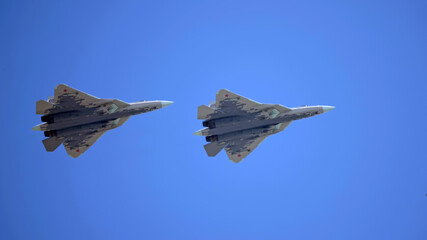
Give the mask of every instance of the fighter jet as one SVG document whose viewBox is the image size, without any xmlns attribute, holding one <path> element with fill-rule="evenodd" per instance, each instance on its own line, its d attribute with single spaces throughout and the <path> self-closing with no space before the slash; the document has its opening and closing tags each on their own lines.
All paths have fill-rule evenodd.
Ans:
<svg viewBox="0 0 427 240">
<path fill-rule="evenodd" d="M 54 151 L 59 145 L 63 144 L 69 156 L 76 158 L 82 154 L 89 148 L 107 131 L 118 127 L 124 124 L 131 116 L 152 111 L 163 108 L 173 103 L 170 101 L 143 101 L 132 103 L 127 103 L 117 99 L 101 99 L 90 95 L 70 87 L 64 84 L 60 84 L 55 88 L 54 95 L 47 101 L 41 100 L 36 103 L 36 114 L 44 115 L 41 118 L 42 123 L 32 128 L 33 130 L 44 131 L 44 135 L 49 138 L 42 140 L 45 147 L 48 152 Z"/>
<path fill-rule="evenodd" d="M 205 128 L 194 133 L 193 135 L 206 136 L 206 141 L 211 142 L 203 146 L 209 156 L 215 156 L 224 148 L 230 160 L 236 163 L 240 162 L 246 157 L 266 138 L 271 135 L 284 130 L 292 121 L 301 119 L 327 112 L 335 108 L 331 106 L 306 106 L 290 108 L 277 104 L 262 104 L 231 92 L 224 88 L 216 93 L 216 102 L 212 102 L 209 106 L 203 105 L 199 106 L 197 118 L 203 120 L 203 125 Z"/>
</svg>

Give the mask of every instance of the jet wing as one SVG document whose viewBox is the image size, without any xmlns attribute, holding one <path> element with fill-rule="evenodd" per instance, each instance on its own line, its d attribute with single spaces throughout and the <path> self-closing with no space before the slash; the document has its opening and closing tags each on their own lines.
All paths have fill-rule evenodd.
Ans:
<svg viewBox="0 0 427 240">
<path fill-rule="evenodd" d="M 221 90 L 216 93 L 216 108 L 221 111 L 225 113 L 229 113 L 236 112 L 234 113 L 245 112 L 252 112 L 256 111 L 264 105 L 255 101 L 244 97 L 237 94 L 233 93 L 228 90 L 224 89 Z"/>
<path fill-rule="evenodd" d="M 104 130 L 105 131 L 92 132 L 94 133 L 86 134 L 81 134 L 83 135 L 76 134 L 69 137 L 65 140 L 63 144 L 69 156 L 76 158 L 80 156 L 82 154 L 96 142 L 106 131 Z"/>
<path fill-rule="evenodd" d="M 70 87 L 69 86 L 64 84 L 60 84 L 55 88 L 54 95 L 55 93 L 54 100 L 55 104 L 67 109 L 70 108 L 70 109 L 78 107 L 85 106 L 94 105 L 94 103 L 99 101 L 100 99 L 98 98 L 78 90 Z"/>
<path fill-rule="evenodd" d="M 265 140 L 267 136 L 264 136 L 260 137 L 250 138 L 238 139 L 229 141 L 225 147 L 225 150 L 230 160 L 236 163 L 240 162 L 241 161 L 251 153 L 261 142 Z"/>
<path fill-rule="evenodd" d="M 204 106 L 200 106 L 198 110 L 198 119 L 210 119 L 226 117 L 230 116 L 243 115 L 250 113 L 258 113 L 258 115 L 265 115 L 264 118 L 272 118 L 276 117 L 279 113 L 283 113 L 292 110 L 288 108 L 278 104 L 263 104 L 231 92 L 225 89 L 223 89 L 217 92 L 216 99 L 215 109 Z"/>
</svg>

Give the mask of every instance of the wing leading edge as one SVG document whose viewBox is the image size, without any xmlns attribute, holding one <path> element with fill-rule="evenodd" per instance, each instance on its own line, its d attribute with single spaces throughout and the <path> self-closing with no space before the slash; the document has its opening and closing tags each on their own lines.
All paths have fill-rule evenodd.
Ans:
<svg viewBox="0 0 427 240">
<path fill-rule="evenodd" d="M 217 92 L 216 97 L 216 109 L 221 110 L 221 112 L 227 113 L 234 112 L 238 113 L 239 112 L 250 112 L 255 111 L 260 108 L 263 104 L 236 94 L 226 89 L 222 89 Z"/>
<path fill-rule="evenodd" d="M 83 92 L 64 84 L 60 84 L 55 88 L 54 93 L 54 98 L 55 104 L 64 105 L 62 104 L 67 104 L 68 97 L 69 98 L 71 98 L 78 102 L 86 103 L 90 103 L 95 102 L 99 100 L 100 99 L 96 97 Z"/>
<path fill-rule="evenodd" d="M 206 115 L 210 114 L 210 118 L 215 117 L 221 117 L 221 114 L 226 115 L 234 115 L 232 114 L 238 115 L 268 110 L 269 109 L 275 109 L 282 113 L 292 110 L 288 108 L 278 104 L 263 104 L 234 93 L 226 89 L 221 89 L 223 90 L 218 91 L 216 95 L 216 110 L 214 113 L 211 109 L 210 112 L 205 109 L 206 113 L 200 115 Z M 206 118 L 198 118 L 201 119 L 207 119 Z M 199 107 L 199 111 L 201 110 Z"/>
</svg>

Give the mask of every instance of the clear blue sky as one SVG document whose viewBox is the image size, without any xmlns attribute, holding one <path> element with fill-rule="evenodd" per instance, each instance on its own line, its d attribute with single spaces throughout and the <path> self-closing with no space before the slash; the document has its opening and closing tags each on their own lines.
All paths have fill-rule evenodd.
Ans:
<svg viewBox="0 0 427 240">
<path fill-rule="evenodd" d="M 328 239 L 427 239 L 427 160 L 426 153 L 427 27 L 427 1 L 132 1 L 6 1 L 0 2 L 0 68 L 2 112 L 1 122 L 2 130 L 0 172 L 0 239 Z M 240 164 L 231 163 L 223 151 L 216 158 L 208 158 L 203 148 L 204 139 L 191 134 L 202 127 L 196 116 L 197 106 L 208 103 L 222 87 L 263 103 L 278 103 L 291 107 L 302 105 L 332 105 L 338 108 L 325 114 L 292 123 L 285 131 L 270 137 Z M 62 146 L 55 153 L 47 153 L 42 145 L 43 133 L 29 130 L 41 120 L 35 113 L 35 102 L 53 95 L 54 86 L 64 83 L 101 98 L 117 98 L 129 102 L 141 100 L 170 100 L 176 103 L 164 109 L 133 117 L 123 126 L 107 133 L 79 159 L 69 158 Z"/>
</svg>

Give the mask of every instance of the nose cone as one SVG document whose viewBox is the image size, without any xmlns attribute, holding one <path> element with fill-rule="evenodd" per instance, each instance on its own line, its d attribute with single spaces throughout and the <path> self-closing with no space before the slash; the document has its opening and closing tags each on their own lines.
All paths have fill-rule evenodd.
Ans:
<svg viewBox="0 0 427 240">
<path fill-rule="evenodd" d="M 330 111 L 331 110 L 336 108 L 333 106 L 323 106 L 322 109 L 323 109 L 323 113 Z"/>
<path fill-rule="evenodd" d="M 162 108 L 163 108 L 172 104 L 173 103 L 175 102 L 169 101 L 161 101 Z"/>
</svg>

